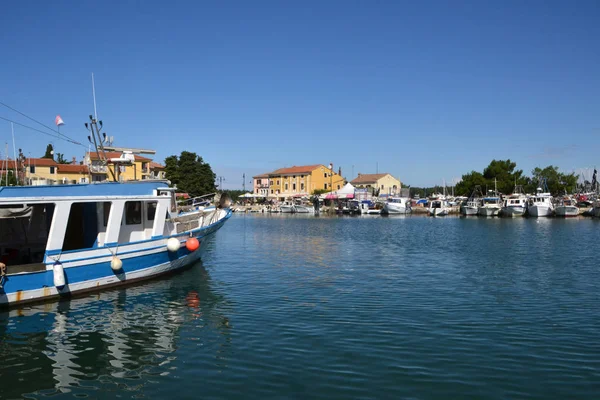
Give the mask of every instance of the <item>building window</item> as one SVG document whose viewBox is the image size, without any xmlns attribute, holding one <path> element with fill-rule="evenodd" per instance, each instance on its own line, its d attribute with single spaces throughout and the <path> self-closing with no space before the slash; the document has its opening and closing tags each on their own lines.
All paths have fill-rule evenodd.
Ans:
<svg viewBox="0 0 600 400">
<path fill-rule="evenodd" d="M 30 173 L 34 174 L 35 172 L 35 166 L 30 166 Z"/>
<path fill-rule="evenodd" d="M 129 225 L 141 224 L 142 220 L 141 203 L 140 201 L 127 201 L 125 204 L 125 216 L 126 224 Z"/>
</svg>

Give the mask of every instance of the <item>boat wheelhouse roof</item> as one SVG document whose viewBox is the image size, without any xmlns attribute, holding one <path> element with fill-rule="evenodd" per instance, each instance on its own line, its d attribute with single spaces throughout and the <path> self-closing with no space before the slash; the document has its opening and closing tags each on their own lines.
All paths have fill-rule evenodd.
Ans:
<svg viewBox="0 0 600 400">
<path fill-rule="evenodd" d="M 47 200 L 51 198 L 59 198 L 87 197 L 142 196 L 153 196 L 156 189 L 168 189 L 168 181 L 150 180 L 148 181 L 138 181 L 122 183 L 112 182 L 93 183 L 89 184 L 59 185 L 23 186 L 0 187 L 0 202 L 9 201 L 11 202 L 21 200 Z"/>
</svg>

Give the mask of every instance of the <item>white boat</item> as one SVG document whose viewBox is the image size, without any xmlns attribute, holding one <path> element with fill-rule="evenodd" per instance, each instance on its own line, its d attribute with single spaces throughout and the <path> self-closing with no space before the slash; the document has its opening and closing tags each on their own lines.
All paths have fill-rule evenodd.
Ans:
<svg viewBox="0 0 600 400">
<path fill-rule="evenodd" d="M 516 185 L 514 191 L 513 189 L 513 194 L 509 195 L 504 201 L 501 210 L 501 215 L 508 217 L 516 217 L 523 216 L 527 209 L 527 197 L 523 193 L 521 185 Z"/>
<path fill-rule="evenodd" d="M 127 284 L 177 270 L 193 263 L 199 259 L 207 241 L 219 230 L 231 215 L 230 202 L 223 196 L 217 208 L 195 210 L 180 214 L 175 197 L 176 188 L 170 188 L 165 181 L 148 180 L 139 182 L 19 187 L 0 187 L 0 209 L 17 209 L 25 205 L 32 210 L 20 217 L 0 218 L 0 306 L 12 305 L 66 296 L 107 287 Z"/>
<path fill-rule="evenodd" d="M 381 212 L 383 214 L 405 214 L 413 212 L 410 203 L 410 199 L 402 197 L 391 197 L 385 202 Z"/>
<path fill-rule="evenodd" d="M 501 209 L 501 201 L 500 197 L 494 197 L 487 197 L 482 199 L 482 205 L 478 209 L 478 215 L 483 216 L 498 216 Z"/>
<path fill-rule="evenodd" d="M 478 210 L 481 204 L 481 199 L 482 195 L 480 186 L 476 185 L 470 197 L 466 201 L 461 204 L 460 208 L 460 212 L 462 215 L 469 216 L 478 215 Z"/>
<path fill-rule="evenodd" d="M 428 215 L 433 216 L 444 216 L 448 215 L 450 208 L 444 196 L 435 196 L 437 197 L 432 197 L 429 201 Z"/>
<path fill-rule="evenodd" d="M 529 216 L 536 217 L 545 217 L 552 216 L 554 209 L 552 201 L 552 195 L 548 192 L 543 192 L 541 188 L 537 188 L 536 194 L 528 199 L 527 204 L 527 212 Z"/>
<path fill-rule="evenodd" d="M 279 206 L 279 211 L 282 213 L 295 213 L 296 211 L 296 209 L 294 205 L 289 203 L 285 203 L 280 205 Z"/>
<path fill-rule="evenodd" d="M 576 205 L 576 201 L 568 196 L 564 196 L 560 201 L 558 205 L 555 209 L 556 216 L 561 217 L 577 217 L 579 214 L 579 209 Z"/>
</svg>

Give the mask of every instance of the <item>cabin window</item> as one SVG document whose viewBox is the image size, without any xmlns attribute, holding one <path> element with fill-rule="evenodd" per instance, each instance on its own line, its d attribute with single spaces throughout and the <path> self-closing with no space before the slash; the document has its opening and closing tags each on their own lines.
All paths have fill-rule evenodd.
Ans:
<svg viewBox="0 0 600 400">
<path fill-rule="evenodd" d="M 43 261 L 50 228 L 54 212 L 54 203 L 46 204 L 18 204 L 12 205 L 6 204 L 0 205 L 0 261 L 7 266 L 7 274 L 45 270 Z"/>
<path fill-rule="evenodd" d="M 63 251 L 77 250 L 81 249 L 94 248 L 97 242 L 98 234 L 97 209 L 97 203 L 89 202 L 71 203 L 68 221 L 62 248 Z"/>
<path fill-rule="evenodd" d="M 150 202 L 148 203 L 147 204 L 147 219 L 148 221 L 152 221 L 156 218 L 155 217 L 157 206 L 157 202 Z"/>
<path fill-rule="evenodd" d="M 111 202 L 104 202 L 103 205 L 103 224 L 105 228 L 108 224 L 108 221 L 110 213 L 111 206 Z"/>
<path fill-rule="evenodd" d="M 127 225 L 134 225 L 142 223 L 142 219 L 141 202 L 139 201 L 127 201 L 125 204 L 125 220 Z"/>
</svg>

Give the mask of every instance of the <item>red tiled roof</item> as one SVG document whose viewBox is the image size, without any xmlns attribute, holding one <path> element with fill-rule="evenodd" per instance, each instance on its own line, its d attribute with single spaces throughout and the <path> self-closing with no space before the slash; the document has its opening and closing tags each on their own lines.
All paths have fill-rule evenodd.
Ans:
<svg viewBox="0 0 600 400">
<path fill-rule="evenodd" d="M 88 167 L 85 165 L 81 165 L 75 164 L 77 165 L 67 164 L 59 164 L 58 167 L 58 173 L 73 173 L 88 174 L 89 172 Z"/>
<path fill-rule="evenodd" d="M 360 175 L 349 183 L 354 184 L 361 184 L 374 183 L 376 182 L 387 175 L 390 175 L 387 173 L 382 173 L 380 174 L 358 174 Z"/>
<path fill-rule="evenodd" d="M 318 165 L 296 166 L 291 167 L 287 168 L 284 168 L 278 169 L 268 174 L 269 175 L 276 175 L 293 174 L 310 173 L 316 169 L 322 167 L 327 168 L 320 164 L 316 164 Z"/>
<path fill-rule="evenodd" d="M 0 160 L 0 170 L 14 170 L 15 168 L 15 162 L 16 161 L 8 159 L 10 160 Z"/>
<path fill-rule="evenodd" d="M 58 164 L 53 159 L 45 158 L 26 158 L 24 164 L 24 165 L 29 166 L 29 165 L 34 166 L 48 167 L 57 166 Z"/>
<path fill-rule="evenodd" d="M 122 153 L 123 152 L 119 152 L 107 151 L 105 154 L 107 159 L 116 158 L 117 158 L 121 157 Z M 144 162 L 148 162 L 152 161 L 151 159 L 135 154 L 134 153 L 134 157 L 135 161 Z M 100 158 L 96 152 L 90 152 L 89 155 L 91 160 L 100 160 Z"/>
</svg>

